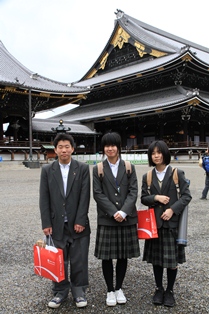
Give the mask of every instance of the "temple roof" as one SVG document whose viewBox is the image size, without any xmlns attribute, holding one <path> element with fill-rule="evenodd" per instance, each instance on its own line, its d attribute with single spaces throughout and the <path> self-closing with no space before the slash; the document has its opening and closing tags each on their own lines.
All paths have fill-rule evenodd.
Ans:
<svg viewBox="0 0 209 314">
<path fill-rule="evenodd" d="M 11 85 L 16 86 L 20 88 L 27 89 L 31 89 L 35 91 L 50 92 L 49 93 L 74 95 L 79 93 L 88 93 L 90 88 L 84 87 L 71 86 L 71 84 L 58 82 L 42 76 L 28 69 L 18 61 L 15 57 L 10 54 L 1 41 L 0 42 L 0 84 Z"/>
<path fill-rule="evenodd" d="M 1 41 L 0 42 L 0 112 L 3 117 L 16 116 L 21 116 L 28 117 L 28 112 L 29 90 L 31 90 L 32 100 L 32 111 L 37 112 L 54 108 L 71 103 L 76 103 L 87 96 L 91 88 L 84 86 L 71 86 L 71 84 L 55 81 L 40 75 L 28 69 L 10 54 Z"/>
<path fill-rule="evenodd" d="M 99 80 L 105 82 L 114 75 L 118 76 L 118 78 L 126 74 L 140 73 L 143 71 L 145 66 L 149 69 L 160 65 L 161 64 L 169 63 L 179 56 L 181 56 L 184 51 L 189 51 L 193 54 L 205 64 L 209 65 L 209 48 L 207 48 L 192 42 L 171 34 L 140 21 L 126 14 L 119 9 L 116 14 L 115 26 L 111 35 L 105 47 L 96 61 L 93 65 L 80 81 L 73 84 L 76 86 L 83 86 L 87 84 L 86 80 L 91 84 L 97 83 L 96 78 L 98 76 L 103 76 Z M 128 67 L 123 66 L 121 70 L 117 73 L 111 74 L 112 70 L 117 71 L 117 67 L 110 69 L 109 71 L 105 70 L 107 62 L 110 57 L 113 50 L 118 47 L 122 49 L 126 43 L 134 47 L 142 59 L 135 60 L 132 67 L 130 61 Z M 141 62 L 143 58 L 147 56 L 148 66 Z M 95 80 L 88 81 L 94 77 Z M 118 70 L 121 68 L 118 65 Z"/>
<path fill-rule="evenodd" d="M 90 121 L 99 121 L 112 120 L 137 116 L 159 114 L 161 111 L 165 113 L 166 112 L 182 109 L 188 106 L 195 106 L 196 109 L 202 109 L 209 110 L 209 93 L 201 93 L 197 90 L 184 89 L 182 86 L 175 86 L 173 87 L 153 92 L 144 93 L 139 95 L 130 96 L 104 102 L 103 103 L 99 102 L 92 105 L 81 106 L 74 109 L 64 115 L 62 114 L 57 115 L 56 117 L 62 117 L 64 120 L 69 122 L 80 121 L 84 123 Z"/>
<path fill-rule="evenodd" d="M 50 133 L 52 132 L 52 128 L 56 129 L 58 125 L 58 119 L 54 118 L 50 119 L 33 119 L 32 122 L 32 127 L 34 134 L 36 131 L 40 132 L 40 131 L 44 133 Z M 80 134 L 85 135 L 83 134 L 92 135 L 96 134 L 96 132 L 88 127 L 78 122 L 70 122 L 65 120 L 64 122 L 64 126 L 66 129 L 70 128 L 70 133 L 79 135 Z"/>
</svg>

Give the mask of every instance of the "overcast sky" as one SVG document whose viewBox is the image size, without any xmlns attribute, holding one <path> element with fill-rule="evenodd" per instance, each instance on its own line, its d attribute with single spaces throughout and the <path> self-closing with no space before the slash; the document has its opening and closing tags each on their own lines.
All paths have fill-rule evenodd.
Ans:
<svg viewBox="0 0 209 314">
<path fill-rule="evenodd" d="M 151 0 L 147 1 L 143 0 L 108 0 L 104 1 L 92 0 L 0 0 L 0 39 L 3 43 L 8 51 L 19 61 L 30 70 L 49 78 L 62 82 L 73 82 L 82 78 L 97 59 L 105 46 L 114 28 L 115 14 L 116 9 L 120 9 L 130 16 L 175 35 L 209 48 L 208 23 L 208 11 L 206 6 L 207 0 L 200 0 L 196 2 L 189 0 L 178 0 L 174 1 L 170 0 Z"/>
</svg>

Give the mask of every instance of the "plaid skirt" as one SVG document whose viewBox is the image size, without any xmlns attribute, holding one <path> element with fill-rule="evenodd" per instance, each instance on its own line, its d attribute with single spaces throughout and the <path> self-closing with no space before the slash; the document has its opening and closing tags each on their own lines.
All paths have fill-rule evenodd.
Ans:
<svg viewBox="0 0 209 314">
<path fill-rule="evenodd" d="M 172 229 L 166 228 L 159 228 L 158 231 L 158 239 L 153 239 L 145 240 L 144 250 L 143 255 L 143 261 L 148 261 L 146 262 L 151 263 L 154 265 L 158 265 L 164 268 L 176 268 L 177 265 L 186 262 L 185 253 L 185 247 L 177 245 L 176 241 L 178 232 L 176 228 Z"/>
<path fill-rule="evenodd" d="M 124 259 L 129 258 L 136 257 L 140 256 L 140 251 L 138 238 L 137 233 L 137 225 L 125 226 L 121 227 L 121 226 L 116 227 L 114 226 L 104 226 L 99 225 L 97 228 L 96 242 L 94 256 L 98 258 L 103 260 L 116 259 Z"/>
</svg>

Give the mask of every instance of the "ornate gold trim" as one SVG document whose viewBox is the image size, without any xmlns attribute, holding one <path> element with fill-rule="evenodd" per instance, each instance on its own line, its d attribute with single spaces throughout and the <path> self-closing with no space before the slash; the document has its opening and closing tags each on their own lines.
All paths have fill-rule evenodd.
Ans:
<svg viewBox="0 0 209 314">
<path fill-rule="evenodd" d="M 193 59 L 192 58 L 189 54 L 185 54 L 181 59 L 183 60 L 181 61 L 189 62 Z"/>
<path fill-rule="evenodd" d="M 120 48 L 118 49 L 122 49 L 124 44 L 129 42 L 129 38 L 132 37 L 120 26 L 119 25 L 110 43 L 114 48 L 117 46 Z M 85 77 L 88 78 L 92 78 L 96 73 L 99 69 L 100 69 L 104 70 L 106 65 L 107 60 L 109 56 L 109 52 L 105 52 L 101 58 L 99 62 L 99 66 L 100 65 L 98 69 L 94 69 Z M 144 57 L 143 56 L 148 53 L 145 51 L 146 47 L 145 45 L 135 40 L 134 45 L 140 57 Z M 167 53 L 153 49 L 152 49 L 149 55 L 156 57 L 161 57 L 167 55 Z"/>
<path fill-rule="evenodd" d="M 107 51 L 104 56 L 102 58 L 100 62 L 100 68 L 98 68 L 104 70 L 104 69 L 109 55 Z"/>
<path fill-rule="evenodd" d="M 193 99 L 187 102 L 189 106 L 190 105 L 191 107 L 191 105 L 194 106 L 195 106 L 200 103 L 200 101 L 196 99 Z"/>
<path fill-rule="evenodd" d="M 122 48 L 124 44 L 124 43 L 128 43 L 128 41 L 130 37 L 130 35 L 120 26 L 119 26 L 115 33 L 115 34 L 111 42 L 111 43 L 114 47 L 118 46 L 120 50 L 121 48 L 122 50 Z"/>
</svg>

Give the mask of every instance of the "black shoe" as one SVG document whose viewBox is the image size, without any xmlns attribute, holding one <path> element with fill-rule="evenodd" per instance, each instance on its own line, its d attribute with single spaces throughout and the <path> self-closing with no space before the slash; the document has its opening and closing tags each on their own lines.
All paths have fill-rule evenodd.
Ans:
<svg viewBox="0 0 209 314">
<path fill-rule="evenodd" d="M 157 305 L 161 305 L 163 304 L 164 294 L 164 288 L 162 287 L 158 288 L 156 288 L 155 295 L 154 293 L 153 300 L 153 304 Z"/>
<path fill-rule="evenodd" d="M 201 197 L 200 200 L 207 200 L 207 198 Z"/>
<path fill-rule="evenodd" d="M 57 296 L 54 296 L 52 300 L 48 303 L 48 305 L 50 308 L 54 308 L 54 309 L 59 307 L 60 306 L 62 302 L 66 300 L 66 298 L 64 298 L 64 299 Z"/>
<path fill-rule="evenodd" d="M 88 306 L 87 305 L 87 300 L 83 297 L 78 297 L 74 299 L 77 307 L 80 308 Z"/>
<path fill-rule="evenodd" d="M 174 296 L 173 291 L 171 291 L 167 289 L 164 295 L 164 306 L 171 307 L 173 307 L 175 304 L 175 300 Z"/>
</svg>

